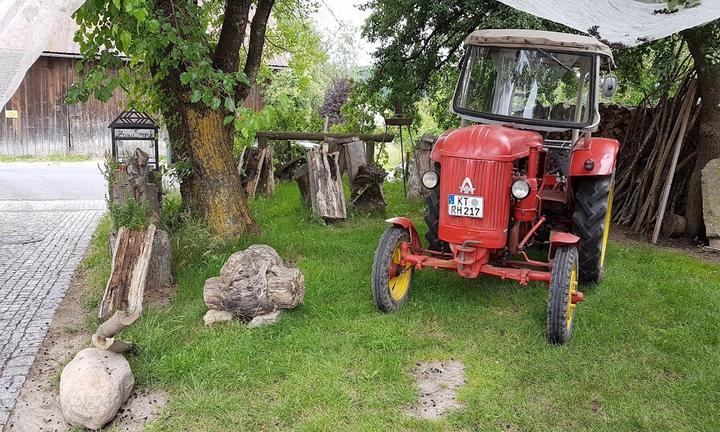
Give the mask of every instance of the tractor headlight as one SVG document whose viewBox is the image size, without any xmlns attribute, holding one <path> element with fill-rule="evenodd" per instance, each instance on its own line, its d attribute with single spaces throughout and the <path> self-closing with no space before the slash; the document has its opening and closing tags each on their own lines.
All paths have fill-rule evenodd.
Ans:
<svg viewBox="0 0 720 432">
<path fill-rule="evenodd" d="M 438 173 L 432 170 L 427 170 L 422 176 L 421 180 L 424 187 L 428 189 L 433 189 L 438 185 L 439 179 Z"/>
<path fill-rule="evenodd" d="M 511 193 L 515 198 L 520 200 L 526 198 L 530 193 L 531 188 L 529 183 L 525 180 L 520 179 L 513 182 L 511 189 Z"/>
</svg>

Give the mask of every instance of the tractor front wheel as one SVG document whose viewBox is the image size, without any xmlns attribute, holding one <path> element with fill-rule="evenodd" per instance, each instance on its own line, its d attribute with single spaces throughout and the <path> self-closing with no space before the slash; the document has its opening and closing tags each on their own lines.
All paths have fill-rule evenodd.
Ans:
<svg viewBox="0 0 720 432">
<path fill-rule="evenodd" d="M 398 310 L 408 300 L 413 274 L 413 268 L 411 264 L 401 265 L 401 248 L 403 243 L 409 243 L 410 239 L 407 230 L 399 227 L 391 227 L 384 232 L 379 242 L 375 254 L 372 275 L 372 287 L 374 300 L 378 308 L 382 311 L 388 313 Z"/>
<path fill-rule="evenodd" d="M 575 198 L 573 216 L 572 215 L 574 231 L 581 239 L 579 250 L 580 283 L 587 284 L 599 283 L 604 273 L 604 264 L 610 228 L 613 193 L 613 176 L 579 178 L 573 186 Z"/>
<path fill-rule="evenodd" d="M 549 292 L 547 312 L 547 337 L 550 342 L 556 344 L 563 344 L 569 341 L 572 335 L 574 326 L 576 304 L 582 300 L 582 294 L 577 290 L 578 282 L 578 252 L 576 247 L 561 247 L 556 252 L 553 262 Z"/>
</svg>

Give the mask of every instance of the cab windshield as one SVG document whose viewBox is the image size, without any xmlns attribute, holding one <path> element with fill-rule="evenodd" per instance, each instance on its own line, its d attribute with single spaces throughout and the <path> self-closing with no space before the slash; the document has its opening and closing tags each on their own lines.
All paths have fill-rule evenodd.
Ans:
<svg viewBox="0 0 720 432">
<path fill-rule="evenodd" d="M 476 118 L 503 121 L 522 123 L 557 125 L 580 127 L 589 124 L 592 111 L 591 88 L 593 59 L 590 55 L 552 52 L 541 49 L 509 48 L 470 46 L 466 56 L 463 69 L 453 101 L 453 107 L 456 113 Z"/>
</svg>

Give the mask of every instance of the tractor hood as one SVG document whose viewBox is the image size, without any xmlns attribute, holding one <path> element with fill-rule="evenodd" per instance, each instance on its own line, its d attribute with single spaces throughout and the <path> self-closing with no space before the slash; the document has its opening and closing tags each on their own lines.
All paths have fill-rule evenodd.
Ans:
<svg viewBox="0 0 720 432">
<path fill-rule="evenodd" d="M 431 157 L 434 161 L 440 162 L 442 156 L 449 157 L 484 160 L 505 161 L 511 161 L 527 156 L 531 147 L 542 148 L 543 140 L 539 133 L 531 131 L 514 129 L 509 127 L 497 125 L 474 125 L 458 129 L 447 131 L 439 138 L 432 150 Z"/>
</svg>

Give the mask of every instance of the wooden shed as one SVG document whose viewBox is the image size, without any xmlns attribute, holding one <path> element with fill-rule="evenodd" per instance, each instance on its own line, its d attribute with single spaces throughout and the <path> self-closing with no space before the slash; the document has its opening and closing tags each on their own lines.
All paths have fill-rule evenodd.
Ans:
<svg viewBox="0 0 720 432">
<path fill-rule="evenodd" d="M 37 61 L 30 67 L 18 89 L 0 114 L 0 155 L 27 155 L 38 156 L 78 154 L 83 155 L 101 155 L 110 150 L 110 134 L 108 128 L 109 123 L 123 110 L 125 99 L 122 91 L 116 91 L 108 101 L 103 103 L 93 98 L 84 103 L 69 105 L 65 103 L 69 87 L 80 78 L 74 67 L 81 58 L 79 47 L 72 39 L 77 26 L 69 17 L 61 26 Z"/>
<path fill-rule="evenodd" d="M 40 156 L 77 154 L 81 155 L 100 156 L 111 150 L 111 138 L 108 126 L 125 108 L 125 95 L 118 89 L 105 104 L 91 97 L 87 102 L 68 106 L 65 102 L 69 87 L 80 78 L 74 67 L 82 58 L 78 44 L 72 40 L 77 27 L 73 19 L 69 19 L 62 25 L 39 58 L 29 69 L 20 86 L 0 114 L 0 156 L 18 156 L 23 155 Z M 259 111 L 263 105 L 260 90 L 255 85 L 244 105 Z M 268 62 L 272 69 L 281 69 L 287 67 L 287 56 L 279 56 Z"/>
</svg>

